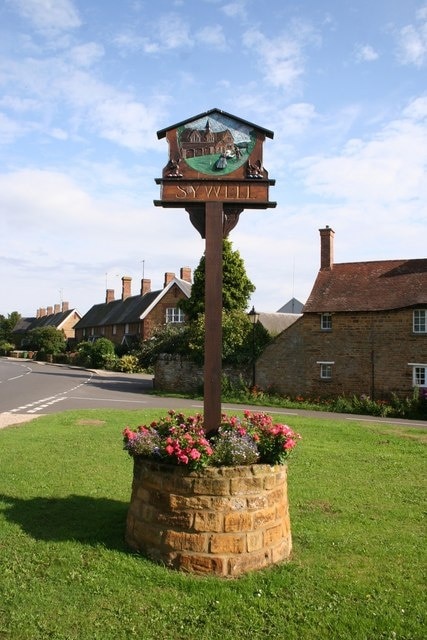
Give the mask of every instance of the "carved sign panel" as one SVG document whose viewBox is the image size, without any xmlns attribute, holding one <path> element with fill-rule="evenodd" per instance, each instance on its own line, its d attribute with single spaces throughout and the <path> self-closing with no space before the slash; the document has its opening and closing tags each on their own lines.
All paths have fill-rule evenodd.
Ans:
<svg viewBox="0 0 427 640">
<path fill-rule="evenodd" d="M 169 145 L 169 159 L 162 173 L 162 178 L 155 181 L 161 185 L 161 201 L 155 203 L 165 206 L 184 206 L 192 202 L 217 202 L 240 203 L 246 208 L 276 205 L 268 202 L 268 188 L 275 182 L 268 179 L 268 173 L 263 164 L 263 143 L 266 137 L 273 138 L 273 133 L 218 109 L 213 109 L 156 133 L 159 138 L 166 137 Z"/>
</svg>

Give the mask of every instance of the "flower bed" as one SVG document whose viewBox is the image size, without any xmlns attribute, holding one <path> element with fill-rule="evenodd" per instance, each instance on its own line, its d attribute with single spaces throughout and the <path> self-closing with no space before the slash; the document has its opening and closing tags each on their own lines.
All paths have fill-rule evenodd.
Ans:
<svg viewBox="0 0 427 640">
<path fill-rule="evenodd" d="M 209 466 L 225 466 L 259 464 L 284 464 L 295 447 L 300 436 L 287 425 L 275 423 L 267 413 L 245 411 L 243 418 L 223 414 L 220 427 L 216 436 L 209 441 L 205 434 L 202 415 L 188 416 L 170 410 L 166 416 L 148 425 L 141 425 L 135 429 L 125 428 L 123 432 L 124 448 L 132 457 L 141 457 L 161 463 L 184 465 L 190 470 L 196 470 Z"/>
</svg>

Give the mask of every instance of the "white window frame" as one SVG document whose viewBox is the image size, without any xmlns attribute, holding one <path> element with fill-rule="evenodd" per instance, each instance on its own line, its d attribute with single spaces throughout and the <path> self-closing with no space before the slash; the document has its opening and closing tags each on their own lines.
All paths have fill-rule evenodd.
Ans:
<svg viewBox="0 0 427 640">
<path fill-rule="evenodd" d="M 408 366 L 412 366 L 412 383 L 414 387 L 427 388 L 427 363 L 408 363 Z"/>
<path fill-rule="evenodd" d="M 165 316 L 165 320 L 166 324 L 172 324 L 177 323 L 182 324 L 184 321 L 184 312 L 180 309 L 177 307 L 168 307 L 170 308 L 166 308 Z"/>
<path fill-rule="evenodd" d="M 415 309 L 413 312 L 413 332 L 418 334 L 421 333 L 427 333 L 427 309 Z"/>
<path fill-rule="evenodd" d="M 331 380 L 332 378 L 332 366 L 336 363 L 333 361 L 316 361 L 318 362 L 316 363 L 320 365 L 320 379 L 323 380 Z"/>
<path fill-rule="evenodd" d="M 112 327 L 112 335 L 116 335 L 117 333 L 117 326 L 115 323 Z"/>
<path fill-rule="evenodd" d="M 321 313 L 320 318 L 320 327 L 322 331 L 331 331 L 332 329 L 332 314 L 330 313 Z"/>
</svg>

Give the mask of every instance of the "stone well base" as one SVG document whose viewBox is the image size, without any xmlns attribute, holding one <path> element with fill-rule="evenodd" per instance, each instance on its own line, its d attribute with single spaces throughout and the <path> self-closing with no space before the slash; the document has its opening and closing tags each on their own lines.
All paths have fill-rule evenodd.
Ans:
<svg viewBox="0 0 427 640">
<path fill-rule="evenodd" d="M 200 574 L 210 574 L 222 577 L 235 577 L 250 571 L 261 569 L 289 558 L 292 546 L 287 491 L 287 467 L 263 465 L 211 468 L 196 472 L 189 472 L 183 467 L 155 463 L 146 460 L 134 459 L 134 471 L 131 502 L 128 513 L 126 529 L 126 541 L 132 549 L 143 553 L 152 559 L 175 569 Z"/>
</svg>

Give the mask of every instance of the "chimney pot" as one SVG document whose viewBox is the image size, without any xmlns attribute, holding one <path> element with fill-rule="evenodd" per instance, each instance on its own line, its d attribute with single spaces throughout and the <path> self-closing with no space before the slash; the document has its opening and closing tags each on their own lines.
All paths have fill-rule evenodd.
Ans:
<svg viewBox="0 0 427 640">
<path fill-rule="evenodd" d="M 141 281 L 141 291 L 140 289 L 141 296 L 143 296 L 151 291 L 151 281 L 152 280 L 143 278 Z"/>
<path fill-rule="evenodd" d="M 69 302 L 67 301 L 63 301 L 62 304 L 62 312 L 66 312 L 69 311 Z"/>
<path fill-rule="evenodd" d="M 53 314 L 53 308 L 52 306 L 48 306 L 47 309 L 47 315 L 49 316 Z"/>
<path fill-rule="evenodd" d="M 110 303 L 110 302 L 114 301 L 115 295 L 114 289 L 107 289 L 106 292 L 106 303 Z"/>
<path fill-rule="evenodd" d="M 132 278 L 128 276 L 123 276 L 122 279 L 122 299 L 123 301 L 129 297 L 131 296 L 131 286 Z"/>
<path fill-rule="evenodd" d="M 191 268 L 187 267 L 181 267 L 180 272 L 180 278 L 185 281 L 191 283 L 192 277 L 192 273 Z"/>
<path fill-rule="evenodd" d="M 327 224 L 324 229 L 320 229 L 321 248 L 320 265 L 320 269 L 330 269 L 333 267 L 334 259 L 334 237 L 335 233 Z"/>
<path fill-rule="evenodd" d="M 59 305 L 61 304 L 55 304 L 54 307 L 54 312 L 55 314 L 60 313 L 61 306 Z"/>
<path fill-rule="evenodd" d="M 175 277 L 175 273 L 171 272 L 165 272 L 164 285 L 164 289 Z"/>
</svg>

